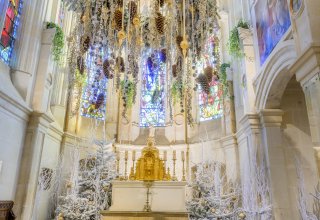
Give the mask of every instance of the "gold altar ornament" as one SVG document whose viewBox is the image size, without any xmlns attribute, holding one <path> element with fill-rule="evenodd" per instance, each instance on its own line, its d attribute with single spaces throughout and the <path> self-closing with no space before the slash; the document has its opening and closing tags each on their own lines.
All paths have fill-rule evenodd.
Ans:
<svg viewBox="0 0 320 220">
<path fill-rule="evenodd" d="M 166 174 L 166 169 L 164 165 L 164 161 L 160 159 L 159 154 L 159 150 L 154 146 L 155 144 L 154 137 L 149 137 L 147 143 L 147 147 L 143 148 L 141 156 L 137 161 L 136 166 L 135 173 L 131 175 L 130 174 L 131 180 L 153 181 L 165 181 L 170 180 L 170 176 Z"/>
</svg>

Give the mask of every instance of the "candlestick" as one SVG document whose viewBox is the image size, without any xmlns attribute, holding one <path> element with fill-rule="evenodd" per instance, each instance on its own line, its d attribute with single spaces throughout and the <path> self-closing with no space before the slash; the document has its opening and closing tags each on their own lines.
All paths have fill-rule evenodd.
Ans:
<svg viewBox="0 0 320 220">
<path fill-rule="evenodd" d="M 174 149 L 173 154 L 173 172 L 172 179 L 173 181 L 177 181 L 177 178 L 175 174 L 176 160 L 176 152 Z"/>
<path fill-rule="evenodd" d="M 181 151 L 181 157 L 182 161 L 185 161 L 185 156 L 184 151 Z"/>
<path fill-rule="evenodd" d="M 132 160 L 135 161 L 136 157 L 136 151 L 134 149 L 132 152 Z"/>
<path fill-rule="evenodd" d="M 117 165 L 116 169 L 117 171 L 118 177 L 120 177 L 119 173 L 120 161 L 120 152 L 118 151 L 116 151 L 116 157 Z"/>
<path fill-rule="evenodd" d="M 164 151 L 163 158 L 164 161 L 167 161 L 167 151 Z"/>
<path fill-rule="evenodd" d="M 124 176 L 125 180 L 129 179 L 127 177 L 127 166 L 128 156 L 128 152 L 126 149 L 125 154 L 125 171 Z"/>
<path fill-rule="evenodd" d="M 181 152 L 182 160 L 182 166 L 183 164 L 182 169 L 182 175 L 183 173 L 182 177 L 182 181 L 186 181 L 185 174 L 185 170 L 184 166 L 185 160 L 185 156 L 184 151 Z"/>
</svg>

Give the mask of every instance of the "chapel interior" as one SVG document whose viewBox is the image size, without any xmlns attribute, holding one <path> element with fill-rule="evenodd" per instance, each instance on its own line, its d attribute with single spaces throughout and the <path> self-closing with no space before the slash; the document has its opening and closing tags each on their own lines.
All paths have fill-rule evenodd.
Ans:
<svg viewBox="0 0 320 220">
<path fill-rule="evenodd" d="M 0 0 L 0 220 L 245 220 L 320 220 L 320 0 Z"/>
</svg>

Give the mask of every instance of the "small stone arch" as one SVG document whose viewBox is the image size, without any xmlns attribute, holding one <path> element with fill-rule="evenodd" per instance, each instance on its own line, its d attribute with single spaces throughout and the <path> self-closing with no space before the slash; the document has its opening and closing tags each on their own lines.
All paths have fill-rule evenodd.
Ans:
<svg viewBox="0 0 320 220">
<path fill-rule="evenodd" d="M 258 111 L 264 109 L 275 109 L 280 107 L 280 104 L 283 93 L 286 88 L 286 86 L 295 73 L 288 70 L 295 61 L 297 57 L 297 55 L 293 40 L 287 40 L 279 45 L 269 61 L 260 74 L 254 83 L 256 90 L 256 96 L 255 105 Z"/>
</svg>

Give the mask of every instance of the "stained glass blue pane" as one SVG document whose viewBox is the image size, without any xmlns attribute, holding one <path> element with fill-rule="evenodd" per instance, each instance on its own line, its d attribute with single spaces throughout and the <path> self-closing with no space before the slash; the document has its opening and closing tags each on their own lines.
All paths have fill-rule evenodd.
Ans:
<svg viewBox="0 0 320 220">
<path fill-rule="evenodd" d="M 107 80 L 102 71 L 102 66 L 100 65 L 102 62 L 102 57 L 104 56 L 103 52 L 95 48 L 91 48 L 91 53 L 88 53 L 87 58 L 87 72 L 88 76 L 87 80 L 86 85 L 83 90 L 82 98 L 81 111 L 81 115 L 85 117 L 89 117 L 101 120 L 105 120 L 106 110 L 106 104 L 107 84 Z"/>
<path fill-rule="evenodd" d="M 165 79 L 166 75 L 165 70 L 165 63 L 163 59 L 163 55 L 161 51 L 155 51 L 151 53 L 146 53 L 145 59 L 145 67 L 143 71 L 142 86 L 140 105 L 140 126 L 145 127 L 152 125 L 155 126 L 165 126 Z"/>
<path fill-rule="evenodd" d="M 3 30 L 2 30 L 1 34 L 0 43 L 0 59 L 6 63 L 9 64 L 13 49 L 15 40 L 17 36 L 17 30 L 20 22 L 20 18 L 22 7 L 22 0 L 14 0 L 16 1 L 10 0 L 9 3 L 6 13 Z"/>
</svg>

